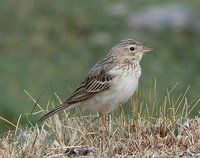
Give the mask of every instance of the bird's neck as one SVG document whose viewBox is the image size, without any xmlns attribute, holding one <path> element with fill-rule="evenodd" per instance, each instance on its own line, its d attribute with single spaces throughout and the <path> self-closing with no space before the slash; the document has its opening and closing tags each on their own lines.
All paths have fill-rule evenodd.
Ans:
<svg viewBox="0 0 200 158">
<path fill-rule="evenodd" d="M 131 56 L 129 57 L 124 57 L 122 60 L 122 62 L 129 64 L 135 65 L 139 65 L 141 60 L 142 56 Z"/>
</svg>

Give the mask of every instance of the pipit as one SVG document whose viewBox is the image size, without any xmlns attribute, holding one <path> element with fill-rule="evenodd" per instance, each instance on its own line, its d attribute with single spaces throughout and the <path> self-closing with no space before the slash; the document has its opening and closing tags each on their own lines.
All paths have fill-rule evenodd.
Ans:
<svg viewBox="0 0 200 158">
<path fill-rule="evenodd" d="M 40 118 L 40 122 L 44 120 L 56 113 L 62 110 L 67 109 L 78 106 L 85 106 L 91 109 L 96 111 L 100 114 L 102 122 L 106 128 L 105 119 L 102 114 L 109 112 L 120 105 L 120 104 L 124 103 L 133 95 L 136 90 L 138 86 L 139 79 L 141 75 L 141 71 L 140 62 L 144 53 L 149 52 L 151 49 L 145 47 L 140 43 L 132 39 L 126 39 L 122 40 L 110 50 L 110 51 L 103 59 L 96 63 L 90 71 L 88 76 L 73 93 L 67 100 L 57 107 Z"/>
</svg>

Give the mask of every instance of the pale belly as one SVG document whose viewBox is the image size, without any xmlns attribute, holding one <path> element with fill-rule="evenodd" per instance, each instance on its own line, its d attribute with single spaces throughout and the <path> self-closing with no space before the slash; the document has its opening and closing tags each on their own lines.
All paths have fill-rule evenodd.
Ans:
<svg viewBox="0 0 200 158">
<path fill-rule="evenodd" d="M 106 112 L 108 112 L 117 107 L 121 104 L 125 102 L 133 95 L 136 90 L 138 86 L 138 83 L 139 77 L 134 77 L 131 75 L 132 76 L 127 76 L 127 77 L 120 81 L 116 79 L 110 89 L 104 91 L 100 93 L 99 93 L 87 101 L 87 107 L 91 109 L 92 110 L 105 113 Z"/>
</svg>

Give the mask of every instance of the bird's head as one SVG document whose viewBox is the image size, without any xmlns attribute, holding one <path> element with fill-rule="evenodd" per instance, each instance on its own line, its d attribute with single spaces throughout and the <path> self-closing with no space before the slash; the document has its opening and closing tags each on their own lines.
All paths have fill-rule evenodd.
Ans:
<svg viewBox="0 0 200 158">
<path fill-rule="evenodd" d="M 144 53 L 145 55 L 145 53 L 150 51 L 153 49 L 145 47 L 140 43 L 132 39 L 124 39 L 126 40 L 121 40 L 117 45 L 113 47 L 113 53 L 122 57 L 129 58 L 133 59 L 138 60 L 140 61 Z"/>
</svg>

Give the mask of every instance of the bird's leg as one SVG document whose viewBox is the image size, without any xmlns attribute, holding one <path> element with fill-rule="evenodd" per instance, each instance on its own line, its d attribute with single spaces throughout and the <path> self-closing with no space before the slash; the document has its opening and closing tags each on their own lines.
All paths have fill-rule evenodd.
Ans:
<svg viewBox="0 0 200 158">
<path fill-rule="evenodd" d="M 109 117 L 108 122 L 109 132 L 113 131 L 112 130 L 112 113 L 110 112 L 109 111 L 108 116 Z"/>
<path fill-rule="evenodd" d="M 109 134 L 109 133 L 108 129 L 106 125 L 106 120 L 105 115 L 101 112 L 99 112 L 99 116 L 103 125 L 105 128 L 105 135 L 108 136 Z"/>
</svg>

